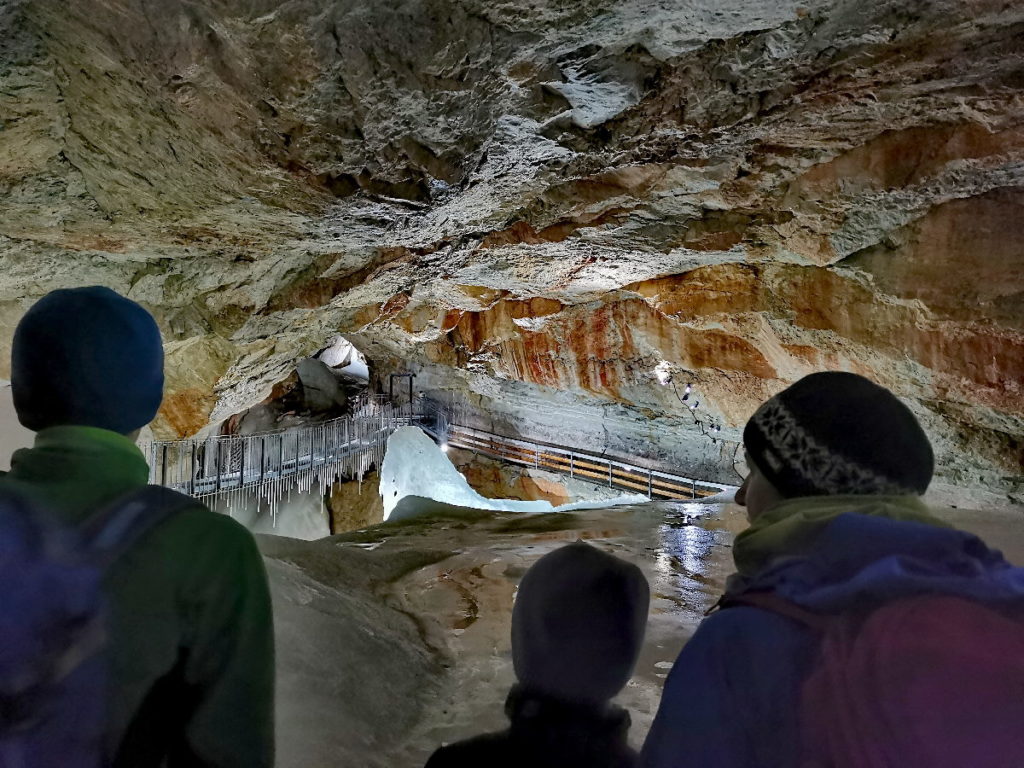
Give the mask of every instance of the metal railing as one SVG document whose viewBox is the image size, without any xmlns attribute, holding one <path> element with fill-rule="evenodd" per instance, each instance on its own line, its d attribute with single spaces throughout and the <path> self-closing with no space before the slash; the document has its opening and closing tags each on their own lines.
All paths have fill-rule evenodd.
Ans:
<svg viewBox="0 0 1024 768">
<path fill-rule="evenodd" d="M 609 487 L 644 493 L 651 499 L 679 500 L 701 498 L 714 495 L 733 487 L 723 484 L 698 480 L 604 456 L 499 435 L 458 425 L 451 425 L 448 437 L 448 445 L 469 449 L 495 458 L 533 468 L 548 470 Z"/>
<path fill-rule="evenodd" d="M 307 426 L 248 435 L 228 435 L 149 443 L 150 483 L 160 484 L 205 501 L 224 497 L 229 507 L 247 497 L 268 501 L 276 512 L 277 502 L 293 490 L 307 491 L 317 485 L 323 495 L 338 480 L 359 478 L 382 462 L 388 438 L 400 426 L 417 425 L 440 443 L 471 450 L 508 462 L 554 472 L 619 489 L 645 493 L 651 499 L 692 499 L 714 495 L 733 486 L 700 480 L 606 456 L 495 434 L 452 423 L 449 408 L 424 398 L 397 406 L 381 394 L 360 397 L 349 416 Z"/>
<path fill-rule="evenodd" d="M 303 427 L 246 435 L 224 435 L 205 438 L 150 442 L 147 450 L 150 468 L 150 482 L 168 487 L 203 500 L 227 496 L 228 506 L 247 493 L 274 504 L 292 490 L 307 491 L 317 484 L 323 493 L 339 479 L 359 478 L 382 461 L 388 437 L 401 426 L 416 424 L 443 440 L 447 430 L 447 423 L 441 409 L 425 404 L 396 406 L 380 395 L 362 397 L 348 416 Z"/>
</svg>

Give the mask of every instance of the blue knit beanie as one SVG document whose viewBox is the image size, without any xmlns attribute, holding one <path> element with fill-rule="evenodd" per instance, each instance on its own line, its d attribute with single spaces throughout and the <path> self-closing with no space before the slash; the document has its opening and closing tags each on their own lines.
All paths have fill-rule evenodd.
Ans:
<svg viewBox="0 0 1024 768">
<path fill-rule="evenodd" d="M 148 424 L 155 416 L 163 396 L 163 349 L 159 329 L 153 317 L 144 308 L 107 288 L 99 286 L 52 291 L 29 309 L 15 330 L 12 349 L 11 384 L 14 404 L 20 423 L 34 432 L 48 427 L 65 425 L 92 426 L 126 435 Z"/>
</svg>

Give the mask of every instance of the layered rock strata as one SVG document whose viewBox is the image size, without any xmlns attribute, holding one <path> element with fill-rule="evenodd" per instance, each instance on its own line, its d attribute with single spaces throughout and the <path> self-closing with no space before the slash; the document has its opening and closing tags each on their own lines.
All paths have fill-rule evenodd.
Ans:
<svg viewBox="0 0 1024 768">
<path fill-rule="evenodd" d="M 546 440 L 647 456 L 728 481 L 742 423 L 761 400 L 806 373 L 828 367 L 863 372 L 895 390 L 914 409 L 936 443 L 941 475 L 960 483 L 1014 490 L 1024 472 L 1024 257 L 1019 245 L 1024 234 L 1024 7 L 994 0 L 691 2 L 428 0 L 339 4 L 324 0 L 185 2 L 22 0 L 0 9 L 0 378 L 13 326 L 31 301 L 54 287 L 106 283 L 152 308 L 168 340 L 169 391 L 155 435 L 189 435 L 268 398 L 274 385 L 341 332 L 368 354 L 378 373 L 412 369 L 422 390 L 458 403 L 467 422 Z M 684 403 L 654 375 L 660 364 L 696 395 Z"/>
</svg>

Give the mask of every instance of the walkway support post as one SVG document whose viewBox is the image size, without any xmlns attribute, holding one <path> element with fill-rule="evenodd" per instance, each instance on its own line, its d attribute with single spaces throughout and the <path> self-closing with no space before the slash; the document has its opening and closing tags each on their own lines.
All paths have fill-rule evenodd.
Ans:
<svg viewBox="0 0 1024 768">
<path fill-rule="evenodd" d="M 413 385 L 416 374 L 411 372 L 405 373 L 393 373 L 389 374 L 389 391 L 388 400 L 393 403 L 394 397 L 394 380 L 397 378 L 407 378 L 408 382 L 409 412 L 409 418 L 410 424 L 412 423 L 413 407 Z M 398 415 L 402 416 L 402 409 L 398 409 Z"/>
<path fill-rule="evenodd" d="M 648 468 L 648 495 L 649 499 L 653 499 L 653 483 L 652 470 Z"/>
<path fill-rule="evenodd" d="M 221 489 L 221 470 L 222 466 L 221 445 L 221 440 L 216 440 L 215 468 L 216 472 L 215 487 L 217 493 L 219 493 Z"/>
</svg>

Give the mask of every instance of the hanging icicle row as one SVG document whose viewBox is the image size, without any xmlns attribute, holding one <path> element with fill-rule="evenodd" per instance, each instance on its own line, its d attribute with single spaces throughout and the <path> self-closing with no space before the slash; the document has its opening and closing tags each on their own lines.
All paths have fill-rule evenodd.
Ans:
<svg viewBox="0 0 1024 768">
<path fill-rule="evenodd" d="M 366 396 L 356 403 L 350 416 L 315 425 L 284 431 L 242 436 L 218 436 L 191 440 L 152 442 L 146 451 L 150 465 L 150 482 L 167 486 L 224 510 L 231 515 L 253 503 L 268 506 L 275 528 L 281 500 L 290 499 L 293 489 L 306 494 L 316 486 L 322 499 L 334 483 L 346 478 L 355 478 L 361 485 L 366 473 L 383 462 L 388 437 L 398 428 L 411 422 L 418 423 L 437 435 L 446 435 L 451 418 L 445 409 L 422 400 L 408 411 L 398 410 L 382 396 Z"/>
</svg>

